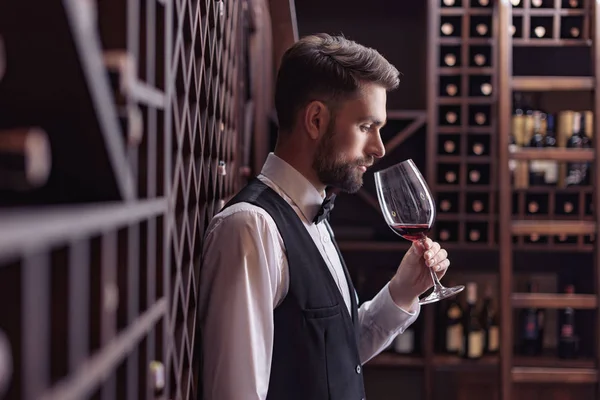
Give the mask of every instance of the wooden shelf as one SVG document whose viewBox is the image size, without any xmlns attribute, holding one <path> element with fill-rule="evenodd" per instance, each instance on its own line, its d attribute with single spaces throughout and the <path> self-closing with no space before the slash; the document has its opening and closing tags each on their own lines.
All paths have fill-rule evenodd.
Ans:
<svg viewBox="0 0 600 400">
<path fill-rule="evenodd" d="M 523 16 L 527 15 L 531 17 L 546 16 L 552 16 L 556 15 L 561 16 L 583 16 L 590 11 L 582 9 L 565 9 L 543 8 L 533 8 L 533 7 L 528 10 L 520 9 L 512 9 L 513 16 Z"/>
<path fill-rule="evenodd" d="M 556 309 L 569 307 L 577 309 L 595 309 L 597 306 L 597 299 L 595 295 L 579 294 L 568 295 L 566 294 L 534 293 L 513 293 L 512 298 L 513 307 L 518 308 L 535 307 L 539 308 Z"/>
<path fill-rule="evenodd" d="M 467 360 L 455 355 L 438 354 L 433 357 L 431 364 L 434 369 L 439 370 L 464 370 L 486 368 L 496 368 L 499 363 L 499 358 L 497 355 L 485 356 L 477 360 Z M 424 357 L 416 355 L 406 355 L 396 354 L 392 352 L 383 352 L 367 362 L 366 366 L 373 367 L 402 368 L 407 368 L 422 367 L 427 363 Z"/>
<path fill-rule="evenodd" d="M 514 383 L 570 383 L 575 384 L 596 383 L 598 380 L 598 374 L 596 369 L 578 368 L 555 368 L 549 367 L 545 368 L 535 367 L 512 367 L 512 378 Z"/>
<path fill-rule="evenodd" d="M 588 221 L 581 221 L 577 220 L 571 221 L 565 221 L 547 220 L 543 221 L 521 220 L 516 220 L 512 222 L 512 235 L 519 235 L 541 234 L 548 235 L 588 235 L 595 234 L 596 226 L 594 222 Z"/>
<path fill-rule="evenodd" d="M 582 357 L 574 359 L 561 359 L 556 356 L 556 350 L 549 349 L 545 349 L 541 355 L 535 356 L 528 356 L 516 354 L 513 357 L 513 363 L 515 367 L 542 368 L 583 369 L 593 369 L 595 365 L 593 359 Z"/>
<path fill-rule="evenodd" d="M 515 38 L 511 41 L 515 47 L 590 47 L 592 43 L 592 40 L 569 39 L 537 39 L 519 38 Z"/>
<path fill-rule="evenodd" d="M 499 356 L 495 355 L 488 355 L 476 360 L 470 360 L 464 359 L 455 355 L 447 355 L 442 354 L 438 355 L 435 355 L 433 359 L 433 367 L 437 370 L 460 370 L 497 368 L 499 364 Z"/>
<path fill-rule="evenodd" d="M 514 152 L 509 153 L 509 158 L 517 160 L 545 160 L 568 161 L 595 161 L 595 151 L 592 149 L 581 149 L 553 148 L 527 148 L 525 149 L 518 149 Z"/>
<path fill-rule="evenodd" d="M 390 352 L 382 352 L 366 363 L 365 366 L 372 367 L 391 367 L 389 368 L 398 367 L 423 367 L 425 364 L 424 358 L 420 356 L 416 355 L 407 355 L 397 354 Z"/>
<path fill-rule="evenodd" d="M 553 77 L 529 76 L 516 76 L 512 78 L 512 86 L 513 90 L 524 91 L 559 91 L 592 90 L 594 86 L 594 77 L 565 77 L 557 76 Z"/>
</svg>

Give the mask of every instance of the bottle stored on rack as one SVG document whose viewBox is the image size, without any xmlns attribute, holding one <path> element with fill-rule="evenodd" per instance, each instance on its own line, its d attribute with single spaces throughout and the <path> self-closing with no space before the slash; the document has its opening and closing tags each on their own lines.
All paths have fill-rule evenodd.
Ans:
<svg viewBox="0 0 600 400">
<path fill-rule="evenodd" d="M 446 340 L 445 345 L 445 352 L 451 354 L 459 354 L 462 348 L 463 332 L 462 320 L 463 316 L 463 310 L 456 297 L 450 299 L 448 307 L 446 311 L 445 330 L 445 336 Z"/>
<path fill-rule="evenodd" d="M 542 129 L 542 120 L 545 119 L 545 115 L 539 111 L 533 111 L 533 134 L 528 144 L 528 147 L 535 148 L 544 148 L 544 137 Z M 537 186 L 545 184 L 545 173 L 544 160 L 531 160 L 529 166 L 529 184 Z"/>
<path fill-rule="evenodd" d="M 489 283 L 485 285 L 484 300 L 481 315 L 482 324 L 484 331 L 484 353 L 489 354 L 494 354 L 498 352 L 499 348 L 499 324 L 497 311 L 493 304 L 492 291 L 492 287 Z"/>
<path fill-rule="evenodd" d="M 467 304 L 464 316 L 463 329 L 463 338 L 461 354 L 463 358 L 472 359 L 478 359 L 483 355 L 484 345 L 484 333 L 477 312 L 477 284 L 473 282 L 469 282 L 466 286 Z"/>
<path fill-rule="evenodd" d="M 566 145 L 567 148 L 580 149 L 590 148 L 591 144 L 589 139 L 585 134 L 584 130 L 585 124 L 585 114 L 576 111 L 573 115 L 573 119 L 572 134 Z M 565 182 L 566 186 L 583 185 L 588 184 L 589 180 L 588 173 L 588 163 L 579 161 L 580 162 L 571 162 L 567 164 L 566 177 Z"/>
<path fill-rule="evenodd" d="M 0 130 L 0 190 L 15 192 L 21 192 L 36 189 L 45 185 L 49 179 L 52 167 L 51 147 L 50 140 L 46 132 L 38 127 L 28 127 L 4 130 Z"/>
<path fill-rule="evenodd" d="M 522 313 L 521 334 L 521 353 L 525 355 L 537 355 L 541 354 L 543 347 L 544 325 L 545 314 L 543 310 L 529 307 L 524 309 Z M 528 282 L 528 293 L 538 293 L 537 286 L 534 282 Z"/>
<path fill-rule="evenodd" d="M 560 358 L 567 359 L 572 359 L 577 357 L 578 345 L 578 337 L 575 331 L 575 313 L 573 308 L 568 307 L 560 311 L 559 316 L 559 332 L 558 355 Z M 570 284 L 566 286 L 565 291 L 566 295 L 574 294 L 574 286 Z"/>
<path fill-rule="evenodd" d="M 558 182 L 559 169 L 558 162 L 554 160 L 542 160 L 542 168 L 544 172 L 544 181 L 547 186 L 556 186 Z M 555 116 L 551 113 L 546 113 L 546 126 L 544 138 L 544 147 L 550 149 L 557 148 L 557 143 L 555 125 Z"/>
<path fill-rule="evenodd" d="M 516 92 L 514 98 L 514 105 L 512 119 L 512 134 L 515 144 L 509 148 L 509 151 L 517 151 L 521 148 L 526 147 L 530 142 L 533 131 L 533 110 L 531 106 L 531 99 L 520 92 Z M 514 169 L 514 187 L 520 189 L 529 187 L 529 180 L 528 163 L 525 161 L 517 161 L 513 160 L 509 167 Z"/>
</svg>

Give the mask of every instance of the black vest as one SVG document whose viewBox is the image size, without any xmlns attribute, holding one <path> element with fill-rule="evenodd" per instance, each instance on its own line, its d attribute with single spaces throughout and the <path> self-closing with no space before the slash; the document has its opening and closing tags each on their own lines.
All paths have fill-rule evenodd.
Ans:
<svg viewBox="0 0 600 400">
<path fill-rule="evenodd" d="M 274 311 L 274 346 L 267 400 L 360 400 L 365 398 L 362 373 L 358 350 L 358 313 L 354 287 L 337 246 L 350 292 L 352 314 L 349 313 L 342 296 L 326 264 L 298 215 L 284 199 L 258 179 L 254 179 L 231 200 L 226 207 L 239 202 L 247 202 L 263 208 L 274 220 L 283 239 L 289 267 L 289 290 L 284 300 Z"/>
</svg>

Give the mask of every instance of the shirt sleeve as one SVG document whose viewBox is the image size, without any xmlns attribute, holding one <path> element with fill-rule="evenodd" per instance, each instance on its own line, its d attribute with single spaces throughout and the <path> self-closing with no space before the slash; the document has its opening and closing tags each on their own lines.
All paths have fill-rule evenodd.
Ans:
<svg viewBox="0 0 600 400">
<path fill-rule="evenodd" d="M 416 301 L 411 309 L 406 311 L 395 304 L 389 291 L 389 282 L 383 288 L 373 299 L 362 304 L 359 310 L 360 337 L 359 344 L 359 353 L 361 361 L 364 364 L 379 353 L 388 346 L 397 335 L 402 333 L 417 319 L 420 312 L 420 305 Z"/>
<path fill-rule="evenodd" d="M 235 209 L 239 203 L 224 211 L 228 213 L 215 219 L 205 236 L 203 260 L 200 279 L 199 319 L 202 338 L 202 369 L 204 400 L 265 400 L 268 391 L 274 336 L 273 311 L 278 299 L 281 278 L 282 240 L 271 217 L 255 209 Z"/>
</svg>

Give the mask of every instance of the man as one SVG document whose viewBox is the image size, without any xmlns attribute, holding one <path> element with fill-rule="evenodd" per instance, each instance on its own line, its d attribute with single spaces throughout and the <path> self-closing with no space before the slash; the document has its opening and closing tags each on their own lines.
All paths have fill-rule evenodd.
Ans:
<svg viewBox="0 0 600 400">
<path fill-rule="evenodd" d="M 278 139 L 274 153 L 269 154 L 260 175 L 247 186 L 212 220 L 205 237 L 203 266 L 201 270 L 199 307 L 203 365 L 204 400 L 320 399 L 349 400 L 365 398 L 361 365 L 376 355 L 417 318 L 419 311 L 418 296 L 431 287 L 430 266 L 442 277 L 449 265 L 446 251 L 428 238 L 423 244 L 413 244 L 400 264 L 394 277 L 373 299 L 357 307 L 357 297 L 323 210 L 327 186 L 353 193 L 362 186 L 364 171 L 385 153 L 379 131 L 386 121 L 386 94 L 399 85 L 399 72 L 377 52 L 341 37 L 319 34 L 301 39 L 284 54 L 276 82 L 275 104 L 279 123 Z"/>
</svg>

